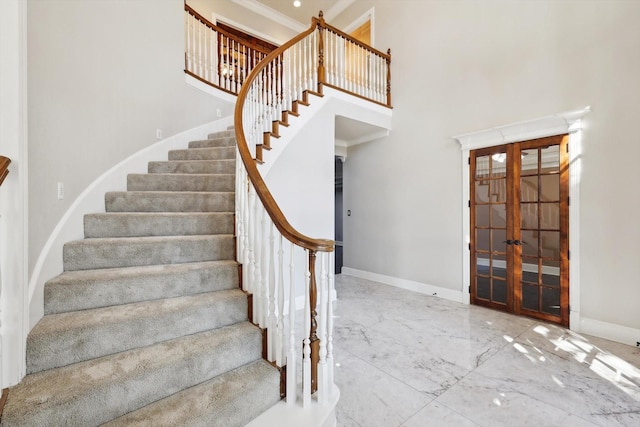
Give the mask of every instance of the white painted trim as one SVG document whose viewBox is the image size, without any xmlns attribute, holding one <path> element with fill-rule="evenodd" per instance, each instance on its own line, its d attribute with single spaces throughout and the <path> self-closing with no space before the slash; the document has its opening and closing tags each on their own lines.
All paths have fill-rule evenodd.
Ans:
<svg viewBox="0 0 640 427">
<path fill-rule="evenodd" d="M 256 0 L 231 0 L 232 2 L 248 9 L 253 12 L 261 15 L 270 20 L 287 27 L 298 33 L 302 32 L 309 27 L 292 18 L 267 6 Z"/>
<path fill-rule="evenodd" d="M 470 297 L 467 291 L 470 283 L 470 255 L 468 247 L 470 240 L 470 216 L 468 202 L 470 198 L 468 158 L 472 150 L 498 145 L 563 134 L 570 134 L 569 146 L 570 180 L 570 201 L 569 230 L 570 240 L 569 245 L 571 253 L 570 262 L 570 328 L 577 331 L 581 328 L 580 311 L 580 247 L 579 243 L 580 181 L 581 138 L 583 125 L 583 118 L 592 109 L 588 106 L 574 110 L 475 132 L 452 137 L 461 145 L 462 195 L 461 199 L 463 239 L 462 243 L 463 255 L 463 280 L 461 288 L 465 303 L 470 303 Z"/>
<path fill-rule="evenodd" d="M 620 325 L 588 318 L 582 317 L 580 323 L 579 333 L 587 334 L 633 346 L 635 347 L 640 340 L 640 329 L 627 327 Z"/>
<path fill-rule="evenodd" d="M 453 136 L 460 144 L 463 151 L 468 151 L 487 147 L 539 138 L 549 136 L 571 133 L 581 128 L 581 119 L 592 110 L 588 106 L 578 109 L 559 113 L 552 115 L 510 124 L 479 131 Z"/>
<path fill-rule="evenodd" d="M 377 282 L 404 289 L 453 301 L 462 303 L 463 295 L 461 291 L 444 288 L 415 281 L 388 276 L 347 267 L 342 267 L 342 274 L 356 277 Z"/>
<path fill-rule="evenodd" d="M 370 46 L 375 48 L 375 8 L 373 7 L 356 19 L 343 29 L 345 33 L 349 34 L 369 20 L 371 21 L 370 26 L 370 33 L 371 41 Z"/>
<path fill-rule="evenodd" d="M 217 14 L 214 11 L 212 14 L 212 23 L 215 24 L 220 21 L 228 25 L 244 32 L 250 34 L 270 43 L 275 44 L 279 46 L 285 43 L 286 41 L 281 40 L 255 30 L 238 22 Z M 305 27 L 302 31 L 304 31 Z"/>
<path fill-rule="evenodd" d="M 333 427 L 337 425 L 336 418 L 336 406 L 340 397 L 340 391 L 338 387 L 333 384 L 333 389 L 326 404 L 320 404 L 313 398 L 312 403 L 307 409 L 302 407 L 301 399 L 298 399 L 294 406 L 288 405 L 285 399 L 279 402 L 246 425 L 246 427 L 262 427 L 267 426 L 290 427 L 306 426 L 313 427 Z"/>
<path fill-rule="evenodd" d="M 109 191 L 126 191 L 126 176 L 130 173 L 146 173 L 149 160 L 166 160 L 168 150 L 184 148 L 190 140 L 202 139 L 209 133 L 226 129 L 233 124 L 233 116 L 225 118 L 191 129 L 158 142 L 137 152 L 108 170 L 94 181 L 76 198 L 60 220 L 49 237 L 38 257 L 29 285 L 29 330 L 44 316 L 44 283 L 63 272 L 63 261 L 62 252 L 64 243 L 84 238 L 83 218 L 85 214 L 91 212 L 105 212 L 104 194 Z"/>
</svg>

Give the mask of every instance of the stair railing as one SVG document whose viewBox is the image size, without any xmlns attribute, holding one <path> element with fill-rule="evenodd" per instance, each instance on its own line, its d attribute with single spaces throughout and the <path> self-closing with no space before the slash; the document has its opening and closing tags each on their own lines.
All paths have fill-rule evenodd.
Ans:
<svg viewBox="0 0 640 427">
<path fill-rule="evenodd" d="M 269 51 L 258 45 L 249 45 L 236 36 L 213 24 L 185 3 L 184 7 L 185 31 L 185 73 L 203 82 L 233 95 L 237 95 L 244 81 L 256 64 L 266 57 Z"/>
<path fill-rule="evenodd" d="M 334 244 L 333 240 L 315 239 L 304 235 L 291 226 L 268 189 L 256 165 L 256 152 L 262 145 L 264 134 L 272 131 L 272 122 L 281 120 L 283 112 L 291 110 L 295 102 L 303 97 L 304 92 L 317 88 L 317 21 L 310 28 L 268 55 L 250 74 L 240 92 L 235 111 L 235 126 L 239 156 L 237 176 L 236 213 L 238 244 L 238 259 L 243 267 L 243 288 L 253 295 L 253 321 L 267 330 L 267 359 L 282 368 L 286 365 L 285 393 L 288 403 L 294 404 L 297 397 L 296 369 L 298 349 L 295 318 L 296 304 L 296 264 L 304 263 L 304 303 L 305 311 L 302 356 L 302 406 L 309 406 L 313 392 L 318 391 L 318 400 L 325 403 L 333 389 L 332 360 L 332 327 L 329 319 L 332 308 L 329 295 L 333 280 L 328 276 Z M 288 292 L 285 291 L 285 248 L 288 256 Z M 320 258 L 320 289 L 318 291 L 317 258 Z M 277 266 L 275 260 L 275 240 L 278 244 Z M 317 300 L 319 294 L 321 301 L 319 314 Z M 289 295 L 285 306 L 285 293 Z"/>
<path fill-rule="evenodd" d="M 288 125 L 288 115 L 296 115 L 298 105 L 307 103 L 309 93 L 322 96 L 323 84 L 390 107 L 390 53 L 384 54 L 364 45 L 325 23 L 321 11 L 319 18 L 312 18 L 311 27 L 271 53 L 255 67 L 243 82 L 236 105 L 234 121 L 239 157 L 236 174 L 236 217 L 237 257 L 242 266 L 243 289 L 252 295 L 251 306 L 253 322 L 266 329 L 267 343 L 266 358 L 280 368 L 287 367 L 282 393 L 287 395 L 287 403 L 292 404 L 297 400 L 296 366 L 299 341 L 296 337 L 296 265 L 304 264 L 304 332 L 302 342 L 302 402 L 304 408 L 311 404 L 312 394 L 317 392 L 317 402 L 327 403 L 334 392 L 333 351 L 333 303 L 334 287 L 333 260 L 334 240 L 310 238 L 292 227 L 269 191 L 255 163 L 262 163 L 262 148 L 269 148 L 269 140 L 280 123 Z M 284 279 L 287 268 L 285 257 L 288 262 L 288 284 Z"/>
<path fill-rule="evenodd" d="M 314 392 L 319 403 L 326 403 L 334 392 L 333 369 L 333 298 L 335 294 L 333 270 L 334 241 L 308 237 L 291 226 L 268 189 L 256 165 L 263 162 L 263 149 L 270 149 L 270 136 L 276 136 L 279 124 L 288 125 L 288 117 L 298 115 L 298 105 L 307 103 L 309 94 L 322 95 L 324 85 L 391 108 L 390 51 L 385 54 L 362 43 L 326 23 L 321 12 L 318 18 L 313 17 L 310 28 L 270 53 L 245 43 L 207 20 L 185 3 L 185 73 L 203 82 L 229 93 L 238 95 L 234 121 L 238 147 L 238 158 L 236 176 L 236 224 L 237 258 L 242 267 L 242 287 L 250 296 L 250 316 L 252 321 L 266 331 L 266 359 L 278 366 L 285 375 L 281 390 L 290 405 L 297 400 L 297 370 L 299 346 L 302 341 L 302 402 L 304 407 L 310 406 Z M 296 282 L 304 287 L 303 339 L 296 338 Z"/>
</svg>

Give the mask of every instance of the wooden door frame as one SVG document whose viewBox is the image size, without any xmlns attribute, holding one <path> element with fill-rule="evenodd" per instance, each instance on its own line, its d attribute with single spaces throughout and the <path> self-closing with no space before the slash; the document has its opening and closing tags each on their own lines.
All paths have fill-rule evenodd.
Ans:
<svg viewBox="0 0 640 427">
<path fill-rule="evenodd" d="M 471 303 L 517 315 L 524 315 L 565 326 L 569 325 L 569 302 L 570 268 L 568 260 L 569 250 L 569 177 L 568 134 L 558 135 L 470 150 L 469 165 L 470 173 L 469 177 L 470 197 L 469 205 L 470 255 L 470 285 Z M 474 278 L 478 275 L 477 264 L 478 254 L 485 254 L 486 248 L 479 250 L 474 236 L 477 230 L 502 230 L 501 226 L 494 227 L 493 219 L 489 219 L 489 223 L 477 224 L 476 215 L 478 206 L 493 206 L 493 203 L 504 204 L 506 215 L 504 225 L 506 232 L 505 238 L 516 241 L 522 241 L 521 218 L 521 205 L 523 200 L 521 196 L 522 152 L 533 149 L 540 150 L 551 146 L 558 146 L 558 171 L 549 175 L 541 171 L 544 166 L 544 157 L 535 155 L 537 176 L 558 176 L 559 238 L 560 264 L 559 269 L 560 279 L 559 298 L 560 310 L 558 315 L 538 310 L 530 310 L 522 306 L 522 273 L 523 263 L 522 246 L 504 246 L 504 254 L 498 252 L 503 246 L 498 242 L 493 242 L 493 232 L 490 237 L 489 259 L 493 259 L 492 254 L 505 257 L 506 269 L 506 299 L 504 303 L 493 301 L 493 284 L 495 279 L 491 266 L 489 273 L 490 293 L 489 300 L 478 296 Z M 475 190 L 477 183 L 481 184 L 487 179 L 490 196 L 488 201 L 479 201 Z M 491 183 L 503 181 L 506 186 L 504 197 L 491 202 L 493 192 Z M 490 160 L 501 152 L 507 157 L 497 162 L 504 162 L 504 175 L 493 175 L 493 169 L 500 164 Z M 487 175 L 478 176 L 478 158 L 489 158 Z M 537 254 L 537 262 L 541 262 L 543 255 Z M 538 221 L 538 233 L 542 225 Z M 495 261 L 488 264 L 493 266 Z"/>
<path fill-rule="evenodd" d="M 578 109 L 559 113 L 530 120 L 519 122 L 475 132 L 458 135 L 452 138 L 460 144 L 461 152 L 462 194 L 461 202 L 462 222 L 462 239 L 461 243 L 462 261 L 462 279 L 460 287 L 461 299 L 463 303 L 470 304 L 469 288 L 470 284 L 470 254 L 468 249 L 470 232 L 469 185 L 469 155 L 471 150 L 561 134 L 569 134 L 569 158 L 570 170 L 569 185 L 570 205 L 569 228 L 575 231 L 570 234 L 569 245 L 571 249 L 571 256 L 569 262 L 572 274 L 570 285 L 570 329 L 579 332 L 581 327 L 580 304 L 580 242 L 579 238 L 580 220 L 581 143 L 583 124 L 582 118 L 591 111 L 590 106 Z"/>
</svg>

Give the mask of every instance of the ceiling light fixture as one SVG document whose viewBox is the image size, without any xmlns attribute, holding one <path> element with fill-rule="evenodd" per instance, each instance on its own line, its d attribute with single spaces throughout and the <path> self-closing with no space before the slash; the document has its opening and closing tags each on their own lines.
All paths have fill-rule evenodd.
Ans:
<svg viewBox="0 0 640 427">
<path fill-rule="evenodd" d="M 301 2 L 299 0 L 295 0 L 293 3 L 294 8 L 295 7 L 299 7 L 301 6 Z"/>
</svg>

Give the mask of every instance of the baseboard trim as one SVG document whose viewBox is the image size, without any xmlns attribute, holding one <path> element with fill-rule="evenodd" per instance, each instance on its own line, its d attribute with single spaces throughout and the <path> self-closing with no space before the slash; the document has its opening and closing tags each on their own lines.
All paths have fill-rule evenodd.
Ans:
<svg viewBox="0 0 640 427">
<path fill-rule="evenodd" d="M 586 334 L 633 346 L 640 342 L 640 329 L 627 327 L 625 326 L 582 317 L 580 323 L 580 333 Z"/>
<path fill-rule="evenodd" d="M 414 281 L 379 274 L 360 270 L 348 267 L 342 267 L 342 274 L 343 274 L 377 282 L 404 289 L 461 303 L 463 303 L 462 296 L 462 292 Z"/>
</svg>

